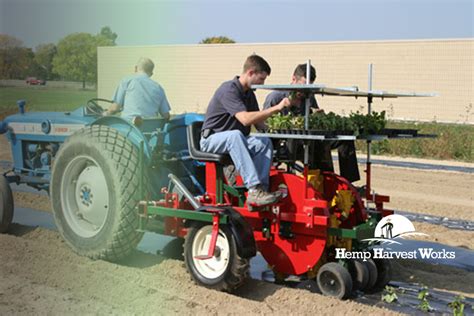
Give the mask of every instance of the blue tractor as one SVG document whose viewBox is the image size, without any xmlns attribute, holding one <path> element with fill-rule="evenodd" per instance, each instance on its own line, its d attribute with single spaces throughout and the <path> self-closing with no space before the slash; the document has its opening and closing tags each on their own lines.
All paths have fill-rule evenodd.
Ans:
<svg viewBox="0 0 474 316">
<path fill-rule="evenodd" d="M 13 169 L 0 177 L 0 233 L 7 231 L 13 217 L 14 204 L 10 183 L 23 184 L 49 193 L 58 230 L 73 250 L 82 255 L 97 259 L 117 260 L 127 255 L 139 242 L 143 233 L 138 230 L 138 215 L 136 209 L 138 202 L 145 199 L 158 199 L 163 196 L 159 189 L 169 184 L 168 174 L 171 173 L 195 195 L 204 194 L 199 177 L 203 175 L 203 165 L 191 159 L 187 152 L 186 126 L 203 119 L 202 115 L 192 114 L 179 115 L 166 122 L 161 119 L 145 119 L 137 126 L 118 117 L 103 117 L 101 103 L 107 100 L 91 99 L 87 104 L 71 112 L 40 112 L 28 113 L 24 111 L 25 101 L 18 101 L 19 113 L 8 117 L 0 124 L 0 134 L 5 134 L 11 144 L 14 162 Z"/>
</svg>

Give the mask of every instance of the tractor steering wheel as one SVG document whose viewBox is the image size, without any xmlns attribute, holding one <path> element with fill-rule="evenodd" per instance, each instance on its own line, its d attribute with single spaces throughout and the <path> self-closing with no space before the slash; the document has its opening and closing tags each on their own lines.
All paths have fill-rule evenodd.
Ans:
<svg viewBox="0 0 474 316">
<path fill-rule="evenodd" d="M 85 108 L 86 108 L 87 113 L 89 113 L 93 115 L 102 116 L 102 114 L 105 110 L 97 103 L 97 101 L 108 102 L 108 103 L 112 103 L 114 102 L 106 99 L 97 98 L 93 98 L 93 99 L 88 100 Z"/>
</svg>

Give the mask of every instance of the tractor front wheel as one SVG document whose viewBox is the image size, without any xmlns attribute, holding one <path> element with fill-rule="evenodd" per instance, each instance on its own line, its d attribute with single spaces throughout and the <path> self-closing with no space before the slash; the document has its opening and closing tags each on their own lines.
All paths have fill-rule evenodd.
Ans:
<svg viewBox="0 0 474 316">
<path fill-rule="evenodd" d="M 0 176 L 0 233 L 3 233 L 7 232 L 13 218 L 14 206 L 13 197 L 12 193 L 11 188 L 5 176 Z"/>
<path fill-rule="evenodd" d="M 79 254 L 95 259 L 103 259 L 114 261 L 124 258 L 139 242 L 143 234 L 137 231 L 138 225 L 138 214 L 135 208 L 140 200 L 139 185 L 140 181 L 138 151 L 130 142 L 115 130 L 106 126 L 91 126 L 83 129 L 70 136 L 61 147 L 55 159 L 52 172 L 51 187 L 51 199 L 56 225 L 60 233 L 73 250 Z"/>
<path fill-rule="evenodd" d="M 351 293 L 353 286 L 351 276 L 348 270 L 341 265 L 334 262 L 330 262 L 323 265 L 319 270 L 317 276 L 317 280 L 318 286 L 321 291 L 324 295 L 329 296 L 335 297 L 339 299 L 344 299 L 348 297 Z"/>
<path fill-rule="evenodd" d="M 184 246 L 184 256 L 186 267 L 192 278 L 197 284 L 217 290 L 225 291 L 229 292 L 243 284 L 249 273 L 249 260 L 239 256 L 236 247 L 236 242 L 228 226 L 220 226 L 215 251 L 213 257 L 206 259 L 198 258 L 208 254 L 209 247 L 211 240 L 212 230 L 213 226 L 206 223 L 195 223 L 189 230 L 186 236 Z"/>
</svg>

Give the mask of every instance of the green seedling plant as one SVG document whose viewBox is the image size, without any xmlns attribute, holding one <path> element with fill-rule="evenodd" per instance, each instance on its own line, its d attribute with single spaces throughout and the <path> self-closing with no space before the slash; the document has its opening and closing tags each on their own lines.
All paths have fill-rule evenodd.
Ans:
<svg viewBox="0 0 474 316">
<path fill-rule="evenodd" d="M 424 312 L 429 312 L 433 310 L 433 309 L 430 305 L 427 298 L 430 295 L 428 291 L 428 288 L 424 286 L 421 290 L 418 295 L 418 299 L 420 300 L 420 304 L 418 306 L 419 309 Z"/>
<path fill-rule="evenodd" d="M 465 298 L 461 295 L 459 295 L 455 297 L 454 301 L 450 302 L 448 305 L 452 310 L 454 316 L 463 316 L 464 314 L 464 308 L 465 306 L 464 302 L 463 302 Z"/>
<path fill-rule="evenodd" d="M 268 118 L 267 119 L 265 122 L 269 132 L 274 132 L 278 129 L 279 129 L 278 117 L 282 115 L 279 113 L 280 114 L 273 115 Z"/>
<path fill-rule="evenodd" d="M 398 296 L 397 296 L 395 288 L 387 285 L 387 287 L 386 285 L 384 291 L 382 294 L 381 300 L 388 303 L 392 303 L 398 300 Z"/>
<path fill-rule="evenodd" d="M 292 127 L 292 128 L 297 129 L 304 129 L 305 122 L 305 118 L 302 116 L 292 116 L 290 120 Z"/>
<path fill-rule="evenodd" d="M 333 112 L 323 113 L 325 112 L 317 112 L 310 114 L 309 121 L 309 129 L 325 131 L 338 131 L 356 135 L 380 134 L 385 127 L 387 122 L 385 118 L 385 110 L 379 113 L 375 112 L 366 115 L 359 112 L 351 113 L 349 117 L 341 116 Z M 296 116 L 291 114 L 285 115 L 279 113 L 267 119 L 266 123 L 271 133 L 283 129 L 304 129 L 305 120 L 303 116 Z"/>
<path fill-rule="evenodd" d="M 364 115 L 358 111 L 350 114 L 350 118 L 357 128 L 358 134 L 363 135 L 380 134 L 385 127 L 387 123 L 386 116 L 386 111 L 379 112 L 374 112 Z"/>
<path fill-rule="evenodd" d="M 270 131 L 275 132 L 276 130 L 285 129 L 290 129 L 292 124 L 291 123 L 291 118 L 293 118 L 289 115 L 284 115 L 280 113 L 277 114 L 270 117 L 266 120 L 266 123 Z"/>
<path fill-rule="evenodd" d="M 357 128 L 354 122 L 348 117 L 341 117 L 343 116 L 339 117 L 337 125 L 337 130 L 345 132 L 352 134 L 356 134 Z"/>
</svg>

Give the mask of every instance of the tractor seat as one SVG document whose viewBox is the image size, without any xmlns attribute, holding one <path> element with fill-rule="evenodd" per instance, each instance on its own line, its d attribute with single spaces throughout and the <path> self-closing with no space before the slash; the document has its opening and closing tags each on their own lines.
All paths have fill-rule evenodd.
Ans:
<svg viewBox="0 0 474 316">
<path fill-rule="evenodd" d="M 225 154 L 218 154 L 201 151 L 200 146 L 201 131 L 203 122 L 194 122 L 187 127 L 187 133 L 188 147 L 190 155 L 193 159 L 206 162 L 216 162 L 225 165 L 231 163 L 231 159 L 229 155 Z"/>
</svg>

